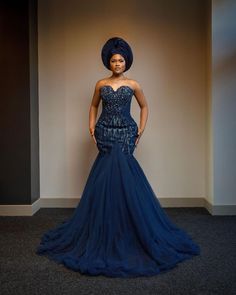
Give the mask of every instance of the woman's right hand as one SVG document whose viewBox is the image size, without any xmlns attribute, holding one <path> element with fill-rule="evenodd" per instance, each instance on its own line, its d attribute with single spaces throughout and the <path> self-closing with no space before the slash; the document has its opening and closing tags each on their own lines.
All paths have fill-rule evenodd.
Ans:
<svg viewBox="0 0 236 295">
<path fill-rule="evenodd" d="M 93 139 L 95 144 L 97 144 L 97 142 L 94 134 L 95 130 L 95 128 L 90 128 L 90 135 L 91 135 Z"/>
</svg>

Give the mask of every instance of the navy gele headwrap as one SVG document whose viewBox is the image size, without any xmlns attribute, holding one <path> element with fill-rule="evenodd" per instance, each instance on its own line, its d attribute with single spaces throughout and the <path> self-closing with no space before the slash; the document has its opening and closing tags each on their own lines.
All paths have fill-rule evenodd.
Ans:
<svg viewBox="0 0 236 295">
<path fill-rule="evenodd" d="M 131 48 L 127 42 L 123 39 L 119 37 L 115 37 L 108 39 L 108 40 L 104 45 L 102 49 L 101 55 L 103 63 L 104 64 L 106 68 L 110 70 L 110 58 L 115 54 L 119 54 L 123 56 L 125 60 L 126 64 L 126 68 L 125 68 L 124 72 L 128 70 L 131 66 L 133 61 L 133 54 Z"/>
</svg>

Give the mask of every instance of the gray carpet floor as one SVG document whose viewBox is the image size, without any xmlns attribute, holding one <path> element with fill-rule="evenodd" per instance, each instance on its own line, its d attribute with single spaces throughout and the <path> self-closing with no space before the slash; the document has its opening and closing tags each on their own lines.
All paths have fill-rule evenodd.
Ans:
<svg viewBox="0 0 236 295">
<path fill-rule="evenodd" d="M 46 257 L 35 254 L 35 250 L 43 233 L 65 219 L 71 216 L 74 209 L 40 209 L 33 217 L 0 217 L 0 294 L 32 295 L 36 294 L 47 295 L 101 294 L 105 295 L 126 294 L 140 295 L 149 294 L 165 295 L 172 294 L 200 295 L 213 294 L 227 295 L 236 293 L 236 216 L 211 216 L 205 208 L 165 208 L 168 215 L 176 224 L 186 230 L 201 247 L 201 255 L 180 263 L 173 269 L 165 273 L 150 277 L 126 278 L 113 278 L 102 276 L 89 276 L 70 270 Z"/>
</svg>

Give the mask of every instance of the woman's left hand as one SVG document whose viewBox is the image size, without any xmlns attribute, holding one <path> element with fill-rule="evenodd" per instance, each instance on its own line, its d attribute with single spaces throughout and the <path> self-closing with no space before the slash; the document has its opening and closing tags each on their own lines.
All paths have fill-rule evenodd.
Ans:
<svg viewBox="0 0 236 295">
<path fill-rule="evenodd" d="M 137 132 L 138 136 L 135 142 L 136 147 L 142 135 L 143 132 L 144 131 L 139 128 L 138 129 L 138 134 Z"/>
</svg>

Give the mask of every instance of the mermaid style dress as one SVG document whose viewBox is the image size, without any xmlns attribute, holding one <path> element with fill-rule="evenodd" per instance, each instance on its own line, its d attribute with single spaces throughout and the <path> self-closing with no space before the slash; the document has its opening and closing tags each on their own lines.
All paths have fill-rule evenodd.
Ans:
<svg viewBox="0 0 236 295">
<path fill-rule="evenodd" d="M 109 84 L 99 88 L 102 101 L 102 111 L 95 127 L 95 137 L 97 141 L 98 154 L 93 164 L 88 177 L 79 203 L 72 216 L 44 234 L 36 250 L 37 254 L 46 256 L 54 261 L 82 274 L 97 275 L 103 275 L 111 277 L 127 277 L 150 276 L 167 271 L 176 266 L 179 262 L 200 254 L 200 248 L 184 230 L 179 228 L 170 220 L 157 199 L 141 167 L 133 155 L 138 130 L 138 126 L 130 114 L 131 101 L 133 94 L 133 89 L 126 85 L 121 86 L 115 91 Z"/>
</svg>

